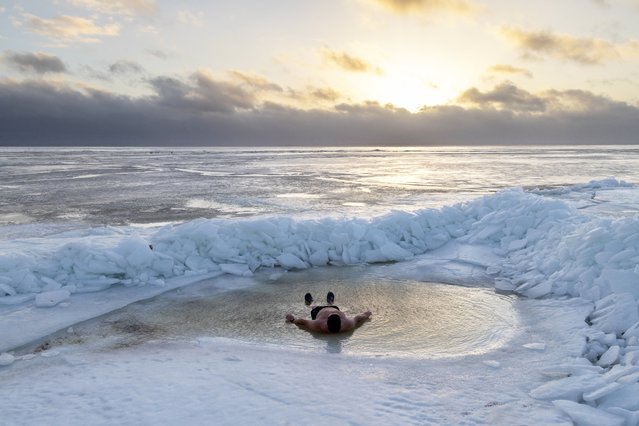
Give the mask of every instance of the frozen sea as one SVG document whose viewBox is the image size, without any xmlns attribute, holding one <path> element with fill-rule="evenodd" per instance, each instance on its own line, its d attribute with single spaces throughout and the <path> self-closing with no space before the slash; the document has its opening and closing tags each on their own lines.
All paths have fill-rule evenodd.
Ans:
<svg viewBox="0 0 639 426">
<path fill-rule="evenodd" d="M 524 424 L 638 425 L 639 413 L 639 148 L 632 146 L 529 146 L 502 147 L 231 149 L 149 148 L 0 148 L 0 423 L 129 424 L 319 424 Z M 351 335 L 314 336 L 284 322 L 284 314 L 309 315 L 302 296 L 309 290 L 319 302 L 330 289 L 336 293 L 336 304 L 350 315 L 371 309 L 373 318 Z"/>
</svg>

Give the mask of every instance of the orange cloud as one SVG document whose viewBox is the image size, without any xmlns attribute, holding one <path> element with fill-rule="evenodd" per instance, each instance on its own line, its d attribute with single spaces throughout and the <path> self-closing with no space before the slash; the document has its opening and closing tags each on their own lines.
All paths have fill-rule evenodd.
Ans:
<svg viewBox="0 0 639 426">
<path fill-rule="evenodd" d="M 523 75 L 529 78 L 533 77 L 532 73 L 528 70 L 524 68 L 515 67 L 511 65 L 505 64 L 498 64 L 491 66 L 488 70 L 489 72 L 497 74 L 518 74 Z"/>
<path fill-rule="evenodd" d="M 466 14 L 475 11 L 476 7 L 472 2 L 465 0 L 366 0 L 380 5 L 396 13 L 405 14 L 409 13 L 426 11 L 430 12 L 437 11 L 447 11 Z"/>
<path fill-rule="evenodd" d="M 378 67 L 373 66 L 363 59 L 354 56 L 345 52 L 339 52 L 328 49 L 324 49 L 323 54 L 325 59 L 346 71 L 355 72 L 379 74 L 383 74 L 383 71 Z"/>
<path fill-rule="evenodd" d="M 282 87 L 276 84 L 261 76 L 237 70 L 232 70 L 227 72 L 234 82 L 238 84 L 255 90 L 264 91 L 282 92 L 283 91 Z"/>
<path fill-rule="evenodd" d="M 616 59 L 620 56 L 616 47 L 613 43 L 601 39 L 585 38 L 579 38 L 563 34 L 557 34 L 543 31 L 535 32 L 527 31 L 513 27 L 504 27 L 499 31 L 504 38 L 518 47 L 528 54 L 539 55 L 544 55 L 560 59 L 567 60 L 586 65 L 594 65 L 603 63 L 611 59 Z"/>
<path fill-rule="evenodd" d="M 315 89 L 310 92 L 311 97 L 320 101 L 329 101 L 333 102 L 337 100 L 343 96 L 337 91 L 329 87 L 324 87 Z"/>
<path fill-rule="evenodd" d="M 63 43 L 71 42 L 75 41 L 80 42 L 95 42 L 99 41 L 99 36 L 114 36 L 119 34 L 119 26 L 115 24 L 101 26 L 97 24 L 92 20 L 76 16 L 63 15 L 50 19 L 45 19 L 25 12 L 23 15 L 24 20 L 16 24 L 24 27 L 33 32 L 50 38 Z"/>
</svg>

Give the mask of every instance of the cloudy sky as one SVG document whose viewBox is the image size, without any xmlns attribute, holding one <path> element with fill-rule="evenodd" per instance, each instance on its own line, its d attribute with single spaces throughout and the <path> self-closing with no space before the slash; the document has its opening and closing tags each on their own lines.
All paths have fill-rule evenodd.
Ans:
<svg viewBox="0 0 639 426">
<path fill-rule="evenodd" d="M 639 0 L 228 0 L 52 0 L 6 0 L 0 3 L 0 145 L 378 145 L 504 144 L 509 143 L 639 143 Z"/>
</svg>

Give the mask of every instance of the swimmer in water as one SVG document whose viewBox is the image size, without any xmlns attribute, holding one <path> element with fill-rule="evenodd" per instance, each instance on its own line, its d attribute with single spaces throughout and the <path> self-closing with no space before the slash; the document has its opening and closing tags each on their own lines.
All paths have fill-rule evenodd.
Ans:
<svg viewBox="0 0 639 426">
<path fill-rule="evenodd" d="M 327 301 L 328 305 L 315 306 L 311 311 L 311 320 L 299 318 L 296 318 L 290 313 L 286 315 L 287 322 L 293 323 L 299 327 L 311 332 L 326 333 L 336 333 L 350 331 L 358 327 L 371 317 L 371 312 L 369 311 L 351 318 L 349 318 L 334 305 L 334 294 L 330 291 L 327 295 Z M 308 306 L 312 303 L 312 297 L 310 293 L 305 294 L 305 301 Z"/>
</svg>

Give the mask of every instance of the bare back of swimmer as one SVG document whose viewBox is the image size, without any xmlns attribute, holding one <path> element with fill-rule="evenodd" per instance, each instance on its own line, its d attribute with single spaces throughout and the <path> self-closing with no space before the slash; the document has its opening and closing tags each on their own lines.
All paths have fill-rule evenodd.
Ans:
<svg viewBox="0 0 639 426">
<path fill-rule="evenodd" d="M 285 316 L 287 321 L 311 332 L 324 333 L 334 333 L 351 331 L 358 327 L 371 317 L 371 312 L 367 311 L 352 318 L 348 318 L 337 306 L 331 305 L 327 306 L 317 306 L 313 308 L 311 320 L 300 318 L 296 318 L 290 313 Z M 330 291 L 327 300 L 329 303 L 333 302 L 332 294 Z"/>
</svg>

